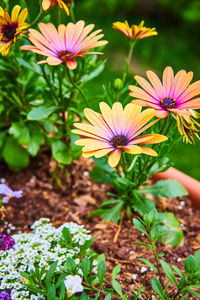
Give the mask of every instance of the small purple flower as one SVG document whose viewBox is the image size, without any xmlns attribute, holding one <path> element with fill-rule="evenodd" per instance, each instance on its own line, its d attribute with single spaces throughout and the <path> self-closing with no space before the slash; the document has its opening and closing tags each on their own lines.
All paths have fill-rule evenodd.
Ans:
<svg viewBox="0 0 200 300">
<path fill-rule="evenodd" d="M 4 184 L 0 184 L 0 195 L 4 195 L 3 199 L 2 197 L 2 202 L 4 203 L 8 203 L 9 199 L 13 197 L 20 198 L 22 197 L 22 192 L 21 190 L 17 191 L 14 191 L 8 187 Z"/>
<path fill-rule="evenodd" d="M 9 293 L 5 291 L 4 291 L 0 293 L 0 300 L 11 300 L 11 297 Z"/>
<path fill-rule="evenodd" d="M 12 248 L 13 248 L 14 244 L 15 244 L 15 242 L 11 236 L 4 234 L 0 234 L 0 250 L 8 250 Z M 1 296 L 1 293 L 0 295 Z M 1 298 L 0 299 L 1 300 Z"/>
</svg>

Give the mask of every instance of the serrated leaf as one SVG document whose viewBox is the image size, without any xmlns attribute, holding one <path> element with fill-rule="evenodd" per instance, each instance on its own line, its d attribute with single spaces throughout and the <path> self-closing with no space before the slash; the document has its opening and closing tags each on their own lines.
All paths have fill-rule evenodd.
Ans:
<svg viewBox="0 0 200 300">
<path fill-rule="evenodd" d="M 179 197 L 188 195 L 188 193 L 186 190 L 178 181 L 169 179 L 167 180 L 163 180 L 159 181 L 155 184 L 150 187 L 139 190 L 139 193 L 148 193 L 154 195 L 158 197 L 169 197 L 167 198 L 174 197 Z"/>
<path fill-rule="evenodd" d="M 176 279 L 174 273 L 169 265 L 169 264 L 164 261 L 160 259 L 159 261 L 165 274 L 169 280 L 173 282 L 176 286 L 178 286 L 178 282 L 177 284 Z"/>
<path fill-rule="evenodd" d="M 99 283 L 102 290 L 103 288 L 103 282 L 106 271 L 106 266 L 104 261 L 102 261 L 98 264 L 97 269 L 97 274 L 99 281 Z"/>
<path fill-rule="evenodd" d="M 146 259 L 142 258 L 139 258 L 137 259 L 143 262 L 158 274 L 158 270 L 151 262 Z"/>
</svg>

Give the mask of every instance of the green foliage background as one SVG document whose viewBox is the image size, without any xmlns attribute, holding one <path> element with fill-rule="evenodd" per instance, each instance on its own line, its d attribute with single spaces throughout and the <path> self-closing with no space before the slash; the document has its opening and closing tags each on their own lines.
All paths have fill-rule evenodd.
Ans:
<svg viewBox="0 0 200 300">
<path fill-rule="evenodd" d="M 200 59 L 199 55 L 200 45 L 200 1 L 198 0 L 132 0 L 101 0 L 80 0 L 76 2 L 76 13 L 77 19 L 84 19 L 91 23 L 97 24 L 96 27 L 102 28 L 106 39 L 110 42 L 104 50 L 107 61 L 107 66 L 100 78 L 91 82 L 87 92 L 91 95 L 102 92 L 102 85 L 116 77 L 120 76 L 125 64 L 124 59 L 128 54 L 128 39 L 120 33 L 112 29 L 112 23 L 116 21 L 121 21 L 128 20 L 130 24 L 137 24 L 144 19 L 146 27 L 156 27 L 159 34 L 158 36 L 140 40 L 135 47 L 132 67 L 130 77 L 134 73 L 141 75 L 145 75 L 145 71 L 150 69 L 161 75 L 164 68 L 168 65 L 172 66 L 175 72 L 181 69 L 194 72 L 194 80 L 200 80 Z M 199 158 L 200 146 L 200 142 L 196 142 L 196 146 L 181 143 L 175 148 L 171 156 L 175 163 L 175 167 L 192 176 L 200 181 L 200 162 Z"/>
</svg>

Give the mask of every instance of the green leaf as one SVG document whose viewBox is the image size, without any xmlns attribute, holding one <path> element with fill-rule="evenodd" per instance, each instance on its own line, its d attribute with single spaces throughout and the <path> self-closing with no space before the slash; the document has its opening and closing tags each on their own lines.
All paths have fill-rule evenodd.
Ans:
<svg viewBox="0 0 200 300">
<path fill-rule="evenodd" d="M 153 290 L 157 293 L 162 300 L 165 300 L 164 292 L 161 284 L 156 277 L 153 277 L 152 280 L 152 286 Z"/>
<path fill-rule="evenodd" d="M 17 141 L 10 136 L 11 137 L 8 137 L 5 143 L 2 154 L 4 159 L 9 166 L 14 170 L 17 171 L 21 169 L 22 168 L 26 168 L 29 163 L 29 155 L 27 151 L 22 146 L 17 143 Z"/>
<path fill-rule="evenodd" d="M 16 57 L 18 58 L 16 58 L 18 62 L 26 68 L 39 75 L 42 75 L 42 73 L 39 66 L 37 64 L 33 64 L 35 65 L 33 66 L 23 59 L 21 58 Z"/>
<path fill-rule="evenodd" d="M 177 266 L 173 265 L 172 264 L 172 268 L 179 276 L 179 277 L 183 279 L 184 277 L 185 279 L 185 275 L 183 273 Z"/>
<path fill-rule="evenodd" d="M 89 300 L 88 296 L 86 295 L 88 294 L 82 293 L 80 297 L 80 300 Z"/>
<path fill-rule="evenodd" d="M 90 177 L 97 182 L 108 182 L 112 183 L 113 178 L 114 174 L 114 170 L 107 164 L 106 164 L 104 159 L 99 159 L 96 163 L 91 172 L 90 173 Z"/>
<path fill-rule="evenodd" d="M 114 279 L 112 281 L 112 285 L 115 291 L 122 297 L 123 297 L 123 295 L 120 284 L 119 283 L 119 282 Z"/>
<path fill-rule="evenodd" d="M 147 193 L 154 195 L 158 197 L 169 197 L 167 198 L 174 197 L 179 197 L 188 195 L 188 193 L 186 190 L 178 181 L 169 179 L 170 180 L 163 180 L 159 181 L 154 185 L 153 185 L 150 187 L 139 190 L 139 193 L 144 194 L 142 193 L 149 194 Z"/>
<path fill-rule="evenodd" d="M 189 255 L 185 261 L 184 267 L 185 269 L 186 274 L 193 274 L 195 271 L 195 261 L 193 256 L 191 254 L 190 257 Z"/>
<path fill-rule="evenodd" d="M 135 191 L 133 192 L 134 198 L 134 202 L 133 207 L 135 211 L 139 213 L 139 214 L 143 216 L 143 215 L 148 213 L 152 210 L 155 210 L 155 203 L 151 200 L 146 198 L 139 194 L 139 191 Z"/>
<path fill-rule="evenodd" d="M 192 289 L 190 288 L 185 289 L 192 295 L 196 297 L 198 298 L 196 299 L 200 299 L 200 293 L 199 293 Z"/>
<path fill-rule="evenodd" d="M 56 262 L 52 263 L 45 277 L 45 284 L 47 288 L 51 285 L 51 281 L 55 272 L 57 267 L 58 261 L 54 261 Z"/>
<path fill-rule="evenodd" d="M 200 248 L 194 255 L 195 264 L 196 268 L 196 270 L 200 270 Z"/>
<path fill-rule="evenodd" d="M 112 274 L 112 279 L 116 279 L 117 275 L 119 274 L 121 270 L 121 266 L 120 265 L 116 265 L 113 269 Z"/>
<path fill-rule="evenodd" d="M 97 275 L 99 280 L 100 288 L 103 289 L 103 281 L 106 271 L 106 266 L 104 261 L 102 261 L 98 264 L 97 269 Z"/>
<path fill-rule="evenodd" d="M 48 300 L 55 300 L 56 294 L 56 290 L 54 285 L 51 285 L 48 290 L 47 299 Z"/>
<path fill-rule="evenodd" d="M 147 236 L 148 236 L 148 234 L 146 230 L 142 224 L 138 219 L 133 219 L 133 222 L 135 226 L 139 231 L 143 233 Z"/>
<path fill-rule="evenodd" d="M 93 236 L 90 240 L 86 240 L 86 241 L 82 247 L 81 246 L 81 251 L 80 252 L 82 256 L 84 256 L 86 252 L 87 249 L 92 245 L 94 238 Z"/>
<path fill-rule="evenodd" d="M 105 66 L 105 64 L 106 60 L 105 59 L 102 63 L 102 61 L 98 63 L 98 64 L 94 71 L 87 75 L 87 74 L 82 77 L 81 80 L 84 83 L 96 77 L 104 70 Z"/>
<path fill-rule="evenodd" d="M 62 235 L 66 242 L 69 243 L 72 241 L 71 233 L 70 232 L 68 228 L 64 227 L 62 231 Z"/>
<path fill-rule="evenodd" d="M 165 274 L 169 280 L 175 284 L 177 287 L 178 285 L 176 281 L 176 279 L 174 273 L 169 265 L 169 264 L 164 261 L 160 259 L 159 261 Z"/>
<path fill-rule="evenodd" d="M 169 231 L 168 232 L 168 234 L 161 238 L 161 241 L 165 243 L 166 245 L 170 245 L 173 247 L 181 245 L 184 237 L 183 231 L 180 226 L 180 223 L 176 218 L 173 213 L 159 213 L 159 219 L 160 221 L 163 225 L 163 230 Z"/>
<path fill-rule="evenodd" d="M 30 132 L 30 140 L 28 144 L 28 148 L 27 149 L 29 153 L 33 156 L 36 156 L 39 150 L 41 145 L 42 145 L 43 138 L 43 134 L 42 136 L 41 132 L 37 131 L 33 130 L 35 131 Z"/>
<path fill-rule="evenodd" d="M 110 294 L 107 294 L 104 299 L 105 300 L 111 300 L 112 299 Z"/>
<path fill-rule="evenodd" d="M 32 108 L 32 110 L 28 113 L 27 118 L 29 120 L 41 120 L 46 118 L 50 116 L 57 108 L 56 106 L 52 106 L 48 107 L 44 106 L 40 106 Z"/>
<path fill-rule="evenodd" d="M 116 225 L 119 221 L 121 217 L 120 213 L 122 208 L 124 204 L 124 202 L 120 200 L 119 200 L 118 204 L 117 204 L 110 208 L 105 210 L 103 210 L 102 215 L 106 222 L 107 221 L 112 221 L 116 223 Z"/>
<path fill-rule="evenodd" d="M 71 152 L 70 154 L 68 146 L 62 141 L 60 140 L 53 140 L 51 144 L 52 150 L 52 154 L 55 160 L 62 164 L 67 165 L 69 165 L 71 163 L 72 159 Z"/>
<path fill-rule="evenodd" d="M 146 247 L 147 248 L 152 249 L 154 248 L 150 245 L 145 243 L 139 242 L 133 242 L 133 244 L 134 244 Z"/>
<path fill-rule="evenodd" d="M 76 265 L 73 259 L 69 257 L 68 257 L 66 261 L 66 265 L 67 271 L 73 272 L 75 270 L 76 266 Z"/>
<path fill-rule="evenodd" d="M 88 257 L 85 257 L 82 262 L 81 267 L 81 269 L 83 273 L 85 279 L 87 282 L 87 277 L 89 273 L 90 269 L 90 261 Z"/>
<path fill-rule="evenodd" d="M 19 123 L 12 123 L 11 128 L 10 126 L 9 132 L 14 138 L 18 140 L 19 143 L 26 144 L 26 145 L 29 144 L 30 139 L 30 135 L 29 130 L 27 127 L 26 128 L 24 123 L 17 122 Z"/>
<path fill-rule="evenodd" d="M 137 259 L 143 262 L 158 274 L 158 270 L 151 262 L 146 259 L 142 258 L 139 258 Z"/>
</svg>

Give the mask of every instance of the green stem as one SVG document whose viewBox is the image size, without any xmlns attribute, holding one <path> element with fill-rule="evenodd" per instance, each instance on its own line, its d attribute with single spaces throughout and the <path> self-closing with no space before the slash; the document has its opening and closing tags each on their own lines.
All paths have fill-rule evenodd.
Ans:
<svg viewBox="0 0 200 300">
<path fill-rule="evenodd" d="M 67 69 L 68 77 L 70 81 L 74 87 L 74 88 L 78 90 L 84 101 L 89 108 L 90 106 L 90 105 L 84 94 L 82 90 L 73 79 L 68 68 Z"/>
<path fill-rule="evenodd" d="M 72 2 L 70 6 L 70 16 L 73 23 L 75 23 L 75 19 L 74 8 L 74 2 Z"/>
<path fill-rule="evenodd" d="M 55 99 L 55 101 L 54 101 L 56 105 L 60 102 L 58 97 L 54 89 L 54 87 L 51 82 L 45 71 L 44 67 L 41 63 L 40 67 L 44 78 L 52 93 Z"/>
<path fill-rule="evenodd" d="M 61 22 L 60 8 L 58 4 L 57 11 L 57 25 L 58 27 Z"/>
<path fill-rule="evenodd" d="M 145 171 L 148 164 L 151 158 L 149 155 L 145 163 L 144 164 L 144 165 L 140 173 L 139 177 L 139 181 L 138 186 L 140 186 L 142 182 L 141 183 L 140 179 Z M 164 130 L 166 126 L 168 120 L 168 116 L 167 116 L 164 121 L 163 124 L 162 128 L 160 130 L 159 134 L 163 134 L 162 133 Z M 152 166 L 157 158 L 153 158 L 153 160 L 151 164 L 151 166 Z M 155 143 L 152 147 L 152 149 L 154 149 L 156 145 Z"/>
<path fill-rule="evenodd" d="M 124 151 L 121 156 L 121 164 L 123 171 L 124 175 L 128 174 L 127 173 L 127 168 L 126 163 L 127 165 L 125 155 Z"/>
<path fill-rule="evenodd" d="M 29 26 L 34 27 L 36 23 L 37 23 L 42 19 L 45 14 L 45 12 L 41 9 L 38 15 L 35 19 L 31 24 L 31 25 Z"/>
</svg>

